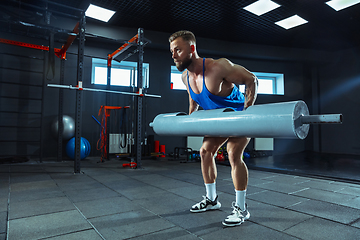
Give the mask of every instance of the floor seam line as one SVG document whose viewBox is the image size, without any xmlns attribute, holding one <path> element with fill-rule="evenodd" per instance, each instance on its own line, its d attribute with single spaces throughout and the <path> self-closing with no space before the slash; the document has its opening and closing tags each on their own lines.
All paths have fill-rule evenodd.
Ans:
<svg viewBox="0 0 360 240">
<path fill-rule="evenodd" d="M 76 208 L 77 210 L 82 216 L 90 225 L 100 237 L 104 240 L 106 240 L 106 239 L 97 229 L 86 217 L 74 203 L 73 204 Z"/>
<path fill-rule="evenodd" d="M 104 237 L 96 228 L 86 217 L 75 204 L 72 200 L 58 184 L 52 177 L 49 173 L 49 175 L 50 177 L 61 190 L 65 196 L 66 196 L 76 209 L 81 215 L 88 223 L 100 237 L 104 240 L 106 240 L 106 238 L 104 238 Z"/>
</svg>

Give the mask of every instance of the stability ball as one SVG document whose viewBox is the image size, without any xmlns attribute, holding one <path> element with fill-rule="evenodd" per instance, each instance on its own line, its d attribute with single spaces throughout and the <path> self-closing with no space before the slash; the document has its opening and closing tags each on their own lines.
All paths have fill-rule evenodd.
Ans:
<svg viewBox="0 0 360 240">
<path fill-rule="evenodd" d="M 81 138 L 80 157 L 82 159 L 86 158 L 90 153 L 91 148 L 90 144 L 88 140 L 82 137 Z M 68 142 L 66 146 L 66 153 L 69 158 L 74 159 L 75 159 L 75 136 L 68 141 Z"/>
<path fill-rule="evenodd" d="M 74 119 L 69 116 L 65 115 L 63 115 L 63 129 L 62 136 L 63 140 L 67 140 L 75 136 L 75 123 Z M 58 137 L 58 117 L 56 117 L 52 122 L 51 127 L 51 131 L 52 135 L 56 138 Z"/>
</svg>

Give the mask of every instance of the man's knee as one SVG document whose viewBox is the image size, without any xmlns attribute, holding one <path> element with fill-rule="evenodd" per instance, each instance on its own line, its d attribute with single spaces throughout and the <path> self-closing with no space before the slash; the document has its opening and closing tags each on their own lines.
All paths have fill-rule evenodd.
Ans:
<svg viewBox="0 0 360 240">
<path fill-rule="evenodd" d="M 209 156 L 213 157 L 217 151 L 224 143 L 227 139 L 228 138 L 204 138 L 204 141 L 201 148 L 200 149 L 200 155 L 203 160 L 204 156 L 206 158 Z"/>
<path fill-rule="evenodd" d="M 202 159 L 206 158 L 209 154 L 212 155 L 213 155 L 216 153 L 207 147 L 203 146 L 200 148 L 200 155 Z"/>
<path fill-rule="evenodd" d="M 227 152 L 228 157 L 230 161 L 234 161 L 241 160 L 242 156 L 243 152 L 242 154 L 242 151 L 237 151 L 232 149 L 228 149 Z"/>
<path fill-rule="evenodd" d="M 201 158 L 202 158 L 206 157 L 205 158 L 209 156 L 213 157 L 215 154 L 218 148 L 219 147 L 214 145 L 210 146 L 208 145 L 210 144 L 205 144 L 207 145 L 203 145 L 200 149 L 200 154 Z"/>
<path fill-rule="evenodd" d="M 250 140 L 250 138 L 234 138 L 230 139 L 227 145 L 227 148 L 228 158 L 232 160 L 242 160 L 242 157 L 244 152 L 247 145 Z"/>
<path fill-rule="evenodd" d="M 227 155 L 228 153 L 228 158 L 229 162 L 232 167 L 236 166 L 243 164 L 244 164 L 243 159 L 243 154 L 242 150 L 241 152 L 234 151 L 232 150 L 228 150 Z"/>
</svg>

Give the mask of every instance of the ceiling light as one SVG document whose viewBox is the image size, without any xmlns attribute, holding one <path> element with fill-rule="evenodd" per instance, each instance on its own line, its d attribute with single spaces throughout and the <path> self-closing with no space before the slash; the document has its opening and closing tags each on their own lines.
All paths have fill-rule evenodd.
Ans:
<svg viewBox="0 0 360 240">
<path fill-rule="evenodd" d="M 253 13 L 259 16 L 263 14 L 273 10 L 279 7 L 280 7 L 280 5 L 270 0 L 260 0 L 258 1 L 253 3 L 245 7 L 244 8 L 244 9 Z"/>
<path fill-rule="evenodd" d="M 341 10 L 348 7 L 352 6 L 358 3 L 360 3 L 360 0 L 332 0 L 325 3 L 337 11 Z"/>
<path fill-rule="evenodd" d="M 286 29 L 289 29 L 309 22 L 304 19 L 298 16 L 299 15 L 295 15 L 293 16 L 280 21 L 274 23 Z"/>
<path fill-rule="evenodd" d="M 100 20 L 106 22 L 108 22 L 110 18 L 114 15 L 115 11 L 112 11 L 92 4 L 91 3 L 85 13 L 86 16 L 89 17 Z"/>
</svg>

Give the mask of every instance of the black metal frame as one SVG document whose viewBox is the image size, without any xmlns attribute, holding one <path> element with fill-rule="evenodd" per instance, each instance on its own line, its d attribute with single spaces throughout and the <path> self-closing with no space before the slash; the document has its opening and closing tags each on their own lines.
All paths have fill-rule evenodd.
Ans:
<svg viewBox="0 0 360 240">
<path fill-rule="evenodd" d="M 144 96 L 140 93 L 143 93 L 143 70 L 144 46 L 151 41 L 145 41 L 143 28 L 138 28 L 138 38 L 137 49 L 125 56 L 123 60 L 136 53 L 139 53 L 137 66 L 138 74 L 137 79 L 138 91 L 140 94 L 135 97 L 136 106 L 135 107 L 136 118 L 135 127 L 136 131 L 135 138 L 136 159 L 137 167 L 141 169 L 142 143 L 142 122 L 143 100 Z M 74 173 L 80 173 L 81 149 L 82 101 L 82 90 L 76 90 L 76 105 L 75 112 L 76 110 L 75 123 L 75 148 L 74 169 Z M 79 30 L 79 35 L 77 71 L 77 85 L 82 84 L 84 75 L 84 57 L 85 35 L 85 27 L 86 25 L 85 12 L 81 9 L 70 8 L 80 13 Z M 58 136 L 58 161 L 62 160 L 62 131 L 60 131 L 63 127 L 63 89 L 59 89 L 59 101 L 58 124 L 59 131 Z M 58 32 L 63 33 L 71 33 L 71 31 L 52 27 L 47 22 L 47 25 L 29 25 L 30 28 L 36 28 L 48 30 L 54 33 Z M 61 60 L 60 77 L 60 84 L 64 84 L 64 75 L 65 63 L 63 59 Z M 48 15 L 49 14 L 53 13 L 77 18 L 77 16 L 67 14 L 54 11 L 50 11 L 47 7 L 44 9 Z M 42 0 L 41 1 L 66 8 L 67 6 L 60 4 L 50 2 L 52 1 Z M 43 147 L 43 130 L 41 131 L 40 150 L 42 151 Z M 40 7 L 30 4 L 26 4 L 26 5 L 35 9 L 39 9 Z M 22 24 L 21 22 L 11 21 L 6 21 L 12 24 Z M 44 63 L 44 85 L 45 87 L 46 69 Z M 108 77 L 108 81 L 110 84 L 110 71 L 109 69 Z M 43 122 L 43 113 L 41 117 L 41 122 Z M 40 155 L 40 162 L 42 159 L 42 153 Z M 106 100 L 110 100 L 108 96 Z M 50 54 L 54 54 L 52 51 Z"/>
<path fill-rule="evenodd" d="M 23 5 L 37 10 L 45 10 L 47 18 L 53 13 L 69 17 L 76 18 L 80 16 L 79 27 L 79 34 L 78 57 L 77 81 L 82 83 L 83 77 L 84 50 L 85 36 L 85 13 L 82 9 L 78 9 L 46 0 L 40 0 L 46 3 L 46 7 L 41 7 L 31 4 L 23 3 Z M 75 135 L 76 139 L 75 144 L 75 149 L 74 172 L 79 174 L 80 170 L 80 157 L 81 135 L 81 99 L 82 93 L 79 89 L 76 94 L 76 112 Z M 58 161 L 62 160 L 62 139 L 63 117 L 63 89 L 59 89 L 59 99 L 58 122 Z M 33 24 L 25 25 L 31 28 L 43 29 L 51 31 L 49 50 L 49 55 L 54 54 L 53 49 L 53 33 L 71 33 L 71 31 L 50 26 L 49 20 L 45 25 L 37 25 Z M 80 14 L 77 16 L 48 9 L 48 4 L 56 5 L 57 7 L 61 7 L 72 10 Z M 64 59 L 61 60 L 60 75 L 60 84 L 64 84 L 64 71 L 65 65 Z M 43 139 L 43 127 L 41 128 L 40 147 L 40 161 L 42 161 Z M 44 62 L 44 71 L 43 88 L 46 84 L 46 69 L 50 67 Z M 7 22 L 10 24 L 15 24 L 24 25 L 21 21 L 10 21 L 4 20 L 1 22 Z M 41 122 L 42 124 L 44 115 L 42 111 L 41 118 Z M 17 2 L 13 0 L 10 2 L 15 3 Z M 42 102 L 42 109 L 44 107 Z"/>
<path fill-rule="evenodd" d="M 63 139 L 63 127 L 64 129 L 63 122 L 63 98 L 64 92 L 63 94 L 63 89 L 59 89 L 59 98 L 58 117 L 58 154 L 57 159 L 58 161 L 62 161 L 62 155 L 63 149 L 62 151 L 63 145 L 62 143 Z M 65 64 L 65 60 L 63 59 L 61 60 L 60 71 L 60 84 L 64 84 L 64 76 Z"/>
<path fill-rule="evenodd" d="M 130 155 L 135 156 L 135 160 L 137 168 L 141 168 L 142 164 L 141 165 L 142 147 L 142 122 L 143 100 L 144 96 L 141 94 L 143 91 L 143 74 L 144 52 L 144 46 L 151 41 L 145 39 L 144 35 L 144 31 L 141 27 L 138 30 L 138 35 L 137 48 L 133 51 L 129 53 L 118 62 L 120 62 L 124 60 L 137 53 L 138 53 L 137 72 L 137 85 L 138 91 L 141 95 L 134 96 L 133 98 L 135 105 L 134 111 L 135 115 L 135 145 L 135 149 L 131 149 L 136 153 Z M 108 64 L 107 71 L 107 81 L 108 87 L 110 86 L 111 72 L 111 65 Z M 109 102 L 108 96 L 106 97 L 107 103 Z M 134 93 L 136 88 L 133 88 Z"/>
<path fill-rule="evenodd" d="M 76 107 L 75 130 L 75 148 L 74 169 L 74 173 L 80 173 L 81 151 L 81 136 L 82 116 L 81 107 L 82 101 L 81 103 L 82 97 L 82 91 L 77 89 L 76 94 Z M 82 15 L 79 24 L 79 37 L 78 54 L 77 77 L 78 84 L 82 84 L 83 80 L 84 62 L 84 57 L 85 35 L 85 26 L 86 22 L 85 15 L 85 11 L 80 14 Z"/>
<path fill-rule="evenodd" d="M 142 147 L 141 149 L 142 131 L 142 112 L 143 96 L 138 96 L 137 98 L 136 111 L 137 112 L 136 119 L 136 133 L 135 137 L 136 151 L 136 156 L 135 161 L 137 164 L 137 168 L 141 168 L 142 167 L 141 163 Z M 137 46 L 138 52 L 138 60 L 137 69 L 138 73 L 137 80 L 137 84 L 139 91 L 143 91 L 143 74 L 144 42 L 144 31 L 141 27 L 138 30 L 138 48 Z"/>
</svg>

